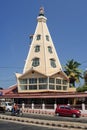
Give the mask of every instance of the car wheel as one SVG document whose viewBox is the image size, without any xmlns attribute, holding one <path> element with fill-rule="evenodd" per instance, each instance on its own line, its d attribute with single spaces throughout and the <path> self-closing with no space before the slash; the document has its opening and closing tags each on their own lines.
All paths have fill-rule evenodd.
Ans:
<svg viewBox="0 0 87 130">
<path fill-rule="evenodd" d="M 72 117 L 75 118 L 76 118 L 76 114 L 73 114 Z"/>
<path fill-rule="evenodd" d="M 59 113 L 56 113 L 57 116 L 59 116 Z"/>
<path fill-rule="evenodd" d="M 11 110 L 7 109 L 7 113 L 8 112 Z"/>
</svg>

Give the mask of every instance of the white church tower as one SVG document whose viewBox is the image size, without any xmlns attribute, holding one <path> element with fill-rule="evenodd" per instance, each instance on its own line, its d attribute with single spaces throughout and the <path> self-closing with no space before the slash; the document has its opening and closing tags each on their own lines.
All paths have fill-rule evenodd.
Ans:
<svg viewBox="0 0 87 130">
<path fill-rule="evenodd" d="M 50 91 L 65 92 L 70 91 L 69 86 L 69 80 L 65 73 L 63 71 L 58 57 L 50 34 L 46 23 L 47 19 L 44 15 L 44 10 L 41 6 L 40 10 L 39 15 L 37 18 L 37 24 L 35 32 L 33 36 L 32 37 L 31 45 L 29 51 L 28 55 L 26 59 L 25 65 L 23 71 L 23 73 L 21 74 L 16 73 L 18 87 L 18 91 L 21 93 L 38 92 L 46 92 Z"/>
<path fill-rule="evenodd" d="M 62 69 L 58 58 L 57 55 L 53 42 L 48 29 L 46 22 L 47 18 L 44 15 L 44 9 L 42 8 L 40 8 L 40 12 L 38 17 L 37 18 L 37 26 L 34 34 L 33 37 L 31 45 L 28 56 L 27 57 L 23 73 L 24 73 L 32 68 L 32 67 L 39 72 L 48 76 L 53 74 L 54 73 L 58 71 L 58 72 Z"/>
</svg>

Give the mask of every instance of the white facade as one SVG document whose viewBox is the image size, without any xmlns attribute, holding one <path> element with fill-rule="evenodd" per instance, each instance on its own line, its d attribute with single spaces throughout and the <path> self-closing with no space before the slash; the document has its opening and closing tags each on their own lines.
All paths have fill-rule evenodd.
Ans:
<svg viewBox="0 0 87 130">
<path fill-rule="evenodd" d="M 52 75 L 55 72 L 60 71 L 62 68 L 59 61 L 54 45 L 51 37 L 47 26 L 46 23 L 46 19 L 47 21 L 46 17 L 45 17 L 41 15 L 42 16 L 38 16 L 37 19 L 37 26 L 34 34 L 33 37 L 31 45 L 26 61 L 23 73 L 24 73 L 29 70 L 33 67 L 36 71 L 37 69 L 39 73 L 40 72 L 44 74 L 50 76 L 48 75 Z M 39 65 L 34 67 L 33 65 L 32 67 L 32 63 L 34 58 L 39 58 Z M 50 59 L 53 59 L 55 62 L 56 67 L 52 67 L 50 63 Z M 37 52 L 35 52 L 35 48 L 37 47 L 37 45 L 40 50 Z M 37 36 L 38 38 L 40 35 L 40 39 L 37 40 Z M 49 52 L 50 51 L 52 52 Z"/>
<path fill-rule="evenodd" d="M 40 12 L 38 17 L 37 18 L 37 24 L 35 32 L 33 36 L 30 48 L 25 64 L 23 71 L 23 74 L 20 74 L 16 73 L 17 80 L 18 86 L 18 91 L 21 92 L 35 92 L 52 91 L 70 91 L 69 86 L 69 80 L 65 73 L 62 70 L 62 68 L 57 54 L 55 48 L 50 34 L 46 23 L 47 18 L 44 15 L 44 9 L 42 8 L 40 8 Z"/>
</svg>

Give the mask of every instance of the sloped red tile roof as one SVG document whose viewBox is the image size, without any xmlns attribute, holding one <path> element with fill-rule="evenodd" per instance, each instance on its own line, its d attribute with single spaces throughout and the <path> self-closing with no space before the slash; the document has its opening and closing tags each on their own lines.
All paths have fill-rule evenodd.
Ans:
<svg viewBox="0 0 87 130">
<path fill-rule="evenodd" d="M 17 85 L 13 85 L 13 86 L 8 87 L 10 88 L 0 90 L 0 95 L 6 95 L 8 93 L 13 92 L 11 91 L 17 88 Z"/>
</svg>

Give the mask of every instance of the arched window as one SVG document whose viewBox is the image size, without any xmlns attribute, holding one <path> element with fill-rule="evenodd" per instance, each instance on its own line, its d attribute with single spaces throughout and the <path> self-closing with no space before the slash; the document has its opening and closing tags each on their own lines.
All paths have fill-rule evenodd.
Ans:
<svg viewBox="0 0 87 130">
<path fill-rule="evenodd" d="M 36 38 L 36 40 L 40 40 L 41 39 L 41 35 L 39 33 Z"/>
<path fill-rule="evenodd" d="M 49 41 L 49 37 L 50 36 L 46 35 L 46 40 Z"/>
<path fill-rule="evenodd" d="M 41 46 L 37 45 L 35 47 L 35 52 L 39 52 L 40 51 L 40 47 Z"/>
<path fill-rule="evenodd" d="M 35 66 L 39 66 L 40 62 L 39 64 L 39 58 L 34 58 L 32 61 L 32 66 L 37 67 Z"/>
<path fill-rule="evenodd" d="M 53 68 L 57 68 L 56 67 L 55 59 L 50 59 L 50 63 Z"/>
<path fill-rule="evenodd" d="M 52 52 L 52 47 L 50 46 L 48 46 L 48 50 L 51 54 Z"/>
</svg>

